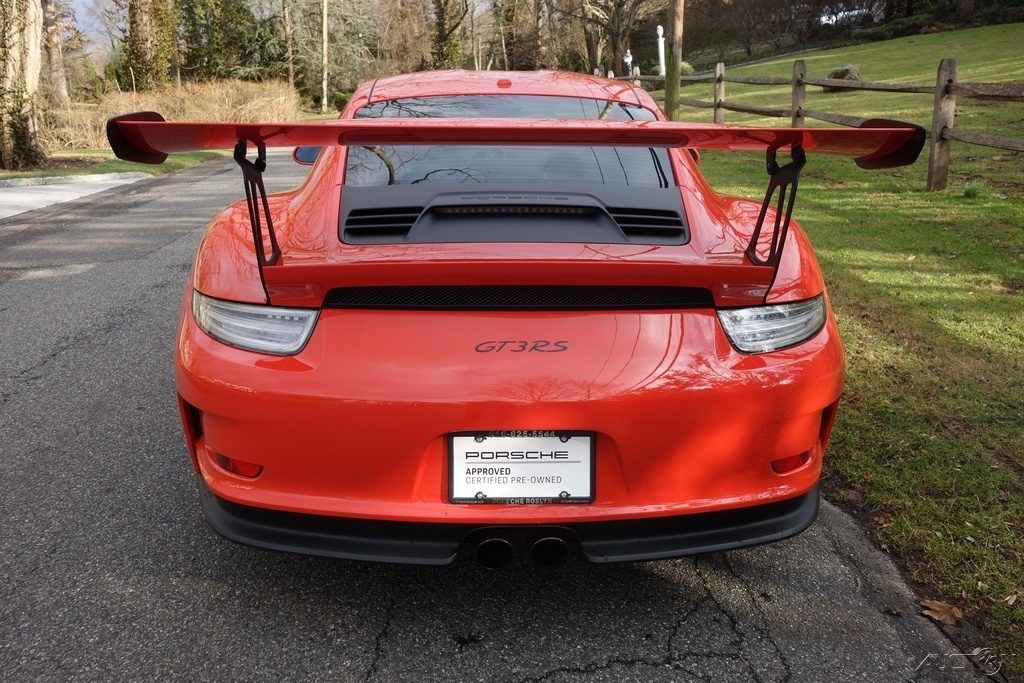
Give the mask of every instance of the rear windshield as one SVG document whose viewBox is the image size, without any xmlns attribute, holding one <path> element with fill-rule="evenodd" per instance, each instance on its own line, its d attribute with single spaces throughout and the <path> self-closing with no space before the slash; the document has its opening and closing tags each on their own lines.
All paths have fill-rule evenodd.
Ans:
<svg viewBox="0 0 1024 683">
<path fill-rule="evenodd" d="M 587 146 L 384 146 L 375 147 L 350 147 L 347 164 L 346 186 L 402 185 L 432 182 L 470 184 L 515 180 L 555 180 L 601 184 L 618 184 L 653 187 L 668 187 L 672 176 L 666 150 L 658 148 Z M 506 95 L 468 95 L 401 99 L 376 103 L 358 110 L 355 118 L 559 118 L 626 121 L 631 120 L 655 120 L 653 113 L 641 107 L 615 102 L 573 97 Z"/>
</svg>

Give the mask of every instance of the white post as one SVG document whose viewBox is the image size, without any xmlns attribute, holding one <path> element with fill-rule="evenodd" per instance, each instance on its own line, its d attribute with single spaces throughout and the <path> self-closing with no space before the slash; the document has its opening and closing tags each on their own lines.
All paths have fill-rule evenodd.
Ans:
<svg viewBox="0 0 1024 683">
<path fill-rule="evenodd" d="M 659 63 L 659 76 L 666 76 L 665 44 L 664 31 L 662 26 L 658 24 L 657 29 L 657 40 Z"/>
</svg>

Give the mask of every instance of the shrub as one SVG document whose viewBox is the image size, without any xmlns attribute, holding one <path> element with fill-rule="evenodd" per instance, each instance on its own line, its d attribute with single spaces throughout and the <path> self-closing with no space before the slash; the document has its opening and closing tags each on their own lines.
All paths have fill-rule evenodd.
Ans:
<svg viewBox="0 0 1024 683">
<path fill-rule="evenodd" d="M 243 122 L 291 120 L 300 116 L 300 98 L 297 92 L 285 83 L 276 81 L 253 82 L 232 80 L 198 83 L 186 83 L 182 87 L 132 93 L 119 92 L 105 94 L 97 104 L 77 103 L 66 109 L 53 108 L 44 115 L 40 131 L 42 144 L 49 150 L 85 149 L 106 147 L 105 125 L 107 118 L 127 112 L 140 111 L 157 111 L 169 120 L 239 121 Z"/>
<path fill-rule="evenodd" d="M 689 63 L 683 60 L 680 65 L 680 75 L 684 76 L 688 76 L 693 74 L 695 70 L 693 66 Z"/>
<path fill-rule="evenodd" d="M 347 105 L 352 93 L 341 91 L 335 91 L 331 93 L 329 100 L 331 104 L 337 111 L 341 111 Z"/>
<path fill-rule="evenodd" d="M 887 31 L 884 27 L 876 27 L 874 28 L 865 29 L 854 32 L 854 37 L 860 40 L 871 42 L 877 41 L 888 40 L 890 37 Z"/>
<path fill-rule="evenodd" d="M 955 17 L 957 10 L 956 3 L 950 0 L 939 0 L 935 5 L 932 11 L 932 16 L 936 19 L 944 20 Z"/>
<path fill-rule="evenodd" d="M 975 17 L 976 23 L 987 24 L 998 24 L 1024 22 L 1024 6 L 1019 7 L 1010 7 L 986 9 L 979 12 Z"/>
<path fill-rule="evenodd" d="M 855 65 L 849 64 L 831 69 L 826 75 L 826 78 L 859 81 L 864 81 L 858 69 Z M 845 89 L 826 86 L 822 86 L 824 92 L 843 92 Z"/>
<path fill-rule="evenodd" d="M 908 36 L 920 33 L 922 29 L 932 24 L 935 18 L 929 13 L 923 13 L 893 20 L 884 26 L 890 38 L 894 38 Z"/>
</svg>

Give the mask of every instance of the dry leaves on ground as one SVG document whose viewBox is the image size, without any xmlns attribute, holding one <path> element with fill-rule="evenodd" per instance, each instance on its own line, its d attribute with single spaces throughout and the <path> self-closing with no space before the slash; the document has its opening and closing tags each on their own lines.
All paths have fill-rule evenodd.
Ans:
<svg viewBox="0 0 1024 683">
<path fill-rule="evenodd" d="M 923 599 L 918 603 L 923 608 L 923 613 L 927 616 L 937 621 L 950 625 L 955 625 L 958 620 L 963 617 L 962 611 L 955 606 L 941 601 L 927 599 Z"/>
</svg>

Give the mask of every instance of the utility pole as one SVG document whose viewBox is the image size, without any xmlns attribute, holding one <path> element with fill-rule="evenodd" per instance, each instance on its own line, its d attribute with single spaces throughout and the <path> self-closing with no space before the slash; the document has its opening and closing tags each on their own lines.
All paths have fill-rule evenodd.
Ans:
<svg viewBox="0 0 1024 683">
<path fill-rule="evenodd" d="M 685 5 L 685 0 L 670 0 L 669 7 L 669 41 L 668 41 L 665 88 L 665 111 L 669 118 L 674 120 L 677 115 L 680 85 L 680 69 L 682 54 Z"/>
<path fill-rule="evenodd" d="M 327 4 L 328 0 L 321 0 L 322 12 L 322 65 L 321 102 L 320 113 L 324 115 L 327 111 L 328 87 L 328 14 Z"/>
</svg>

